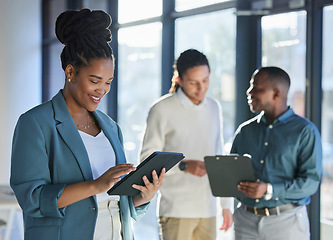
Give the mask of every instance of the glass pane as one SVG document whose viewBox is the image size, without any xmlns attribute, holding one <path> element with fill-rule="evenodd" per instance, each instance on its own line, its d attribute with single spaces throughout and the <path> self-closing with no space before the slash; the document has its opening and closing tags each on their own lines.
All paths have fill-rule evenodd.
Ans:
<svg viewBox="0 0 333 240">
<path fill-rule="evenodd" d="M 60 0 L 58 1 L 48 1 L 49 7 L 49 13 L 45 16 L 46 20 L 46 22 L 42 23 L 46 26 L 44 28 L 46 32 L 45 34 L 44 32 L 44 36 L 49 37 L 56 37 L 55 34 L 55 23 L 58 16 L 61 13 L 67 9 L 67 5 L 65 0 Z"/>
<path fill-rule="evenodd" d="M 234 121 L 235 123 L 235 45 L 236 23 L 236 18 L 234 14 L 234 9 L 229 9 L 212 13 L 183 18 L 176 20 L 175 45 L 175 54 L 176 58 L 185 50 L 189 48 L 194 48 L 204 53 L 207 57 L 209 61 L 211 69 L 210 82 L 210 86 L 207 95 L 219 101 L 222 107 L 223 117 L 223 128 L 226 151 L 228 152 L 234 134 L 235 128 Z"/>
<path fill-rule="evenodd" d="M 85 9 L 86 8 L 88 8 L 94 10 L 102 10 L 106 11 L 107 9 L 107 0 L 91 0 L 83 2 L 86 3 Z"/>
<path fill-rule="evenodd" d="M 191 9 L 205 6 L 217 3 L 226 2 L 231 1 L 229 0 L 204 0 L 206 1 L 200 0 L 176 0 L 175 5 L 176 3 L 175 9 L 176 7 L 176 11 L 182 11 Z"/>
<path fill-rule="evenodd" d="M 60 55 L 64 47 L 65 46 L 58 42 L 56 44 L 52 44 L 50 47 L 50 60 L 49 58 L 50 67 L 49 71 L 50 71 L 49 75 L 50 79 L 49 89 L 48 90 L 50 98 L 52 98 L 59 90 L 63 88 L 65 81 L 65 75 L 63 70 L 61 66 L 61 62 Z"/>
<path fill-rule="evenodd" d="M 118 37 L 119 45 L 119 52 L 118 66 L 119 77 L 118 78 L 118 121 L 122 129 L 124 137 L 124 143 L 127 159 L 130 162 L 136 163 L 138 156 L 138 150 L 140 146 L 149 109 L 151 105 L 161 94 L 161 33 L 162 27 L 161 23 L 155 23 L 120 29 Z"/>
<path fill-rule="evenodd" d="M 123 23 L 128 22 L 154 17 L 162 15 L 162 0 L 139 0 L 141 1 L 135 0 L 122 0 L 120 1 L 119 2 L 119 23 Z"/>
<path fill-rule="evenodd" d="M 322 115 L 322 132 L 321 130 L 323 149 L 323 175 L 321 187 L 321 205 L 322 239 L 329 239 L 328 230 L 330 227 L 330 232 L 333 233 L 333 64 L 332 66 L 333 59 L 332 55 L 333 49 L 333 33 L 332 29 L 333 21 L 333 6 L 324 8 L 323 31 L 323 77 L 322 86 L 323 92 Z"/>
<path fill-rule="evenodd" d="M 262 20 L 262 66 L 277 66 L 282 68 L 287 71 L 291 79 L 291 85 L 288 98 L 289 104 L 297 114 L 304 116 L 305 112 L 305 97 L 306 79 L 305 75 L 306 51 L 306 11 L 302 11 L 298 12 L 294 12 L 263 17 Z"/>
<path fill-rule="evenodd" d="M 178 19 L 176 20 L 175 39 L 175 53 L 176 59 L 185 49 L 194 48 L 204 53 L 207 57 L 209 61 L 211 70 L 210 80 L 210 84 L 207 96 L 211 97 L 219 101 L 222 107 L 223 123 L 223 131 L 225 146 L 225 151 L 229 153 L 235 129 L 235 54 L 236 18 L 234 14 L 234 9 L 230 9 L 221 11 Z M 226 232 L 220 231 L 217 232 L 217 239 L 224 239 L 229 240 L 234 239 L 233 230 L 231 229 Z M 217 217 L 218 226 L 222 225 L 221 215 L 219 210 Z"/>
<path fill-rule="evenodd" d="M 119 49 L 118 66 L 118 122 L 122 129 L 124 137 L 124 147 L 128 162 L 133 162 L 136 166 L 138 158 L 149 109 L 152 104 L 161 94 L 161 47 L 162 23 L 154 23 L 127 28 L 121 28 L 118 33 Z M 135 239 L 146 239 L 148 235 L 150 239 L 155 240 L 159 239 L 156 215 L 156 197 L 151 202 L 149 210 L 144 217 L 134 224 L 134 229 Z"/>
</svg>

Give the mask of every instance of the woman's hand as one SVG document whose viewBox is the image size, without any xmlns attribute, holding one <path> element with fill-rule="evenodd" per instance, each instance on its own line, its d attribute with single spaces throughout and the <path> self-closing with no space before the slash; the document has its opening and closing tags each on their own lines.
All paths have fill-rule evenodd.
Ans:
<svg viewBox="0 0 333 240">
<path fill-rule="evenodd" d="M 161 186 L 162 186 L 164 177 L 166 171 L 164 167 L 161 172 L 159 178 L 155 170 L 152 171 L 153 180 L 152 184 L 145 175 L 142 179 L 143 179 L 145 186 L 142 186 L 134 184 L 133 183 L 132 187 L 140 191 L 140 194 L 134 197 L 133 199 L 133 203 L 135 207 L 137 207 L 146 203 L 150 201 L 155 195 Z"/>
<path fill-rule="evenodd" d="M 58 200 L 58 208 L 62 208 L 81 200 L 100 193 L 108 191 L 113 185 L 121 179 L 120 176 L 127 174 L 132 171 L 136 169 L 132 164 L 120 164 L 116 166 L 109 169 L 102 175 L 98 178 L 92 181 L 87 181 L 71 184 L 66 186 L 62 194 Z"/>
<path fill-rule="evenodd" d="M 94 182 L 97 192 L 96 194 L 108 191 L 111 187 L 113 187 L 115 183 L 121 180 L 121 178 L 120 177 L 132 171 L 136 170 L 136 167 L 133 167 L 133 164 L 120 164 L 110 168 L 103 174 L 98 178 L 94 180 Z"/>
</svg>

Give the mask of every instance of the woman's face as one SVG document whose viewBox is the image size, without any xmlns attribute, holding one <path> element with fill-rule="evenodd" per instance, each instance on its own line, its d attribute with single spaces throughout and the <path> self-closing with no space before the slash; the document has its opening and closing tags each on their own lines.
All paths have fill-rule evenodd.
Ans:
<svg viewBox="0 0 333 240">
<path fill-rule="evenodd" d="M 65 87 L 69 88 L 69 91 L 64 92 L 69 92 L 69 96 L 65 96 L 66 102 L 69 108 L 74 110 L 75 109 L 83 108 L 89 111 L 93 111 L 96 110 L 103 96 L 107 94 L 110 90 L 111 85 L 114 75 L 114 64 L 112 59 L 97 59 L 91 61 L 89 66 L 80 68 L 77 72 L 72 65 L 68 65 L 65 71 L 66 75 L 68 79 L 71 78 L 70 82 L 67 82 Z"/>
</svg>

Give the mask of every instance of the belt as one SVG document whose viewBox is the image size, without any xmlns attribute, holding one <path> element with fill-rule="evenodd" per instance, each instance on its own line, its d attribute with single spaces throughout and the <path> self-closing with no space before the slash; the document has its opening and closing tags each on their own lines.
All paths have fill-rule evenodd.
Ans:
<svg viewBox="0 0 333 240">
<path fill-rule="evenodd" d="M 258 216 L 263 216 L 278 215 L 283 212 L 290 210 L 300 205 L 296 204 L 290 203 L 288 204 L 287 204 L 275 207 L 267 208 L 247 207 L 249 206 L 243 205 L 242 204 L 243 209 L 254 214 Z"/>
<path fill-rule="evenodd" d="M 119 204 L 118 206 L 119 201 L 115 200 L 106 200 L 108 201 L 98 202 L 98 206 L 99 210 L 101 208 L 116 208 L 116 209 L 118 208 L 119 210 Z"/>
</svg>

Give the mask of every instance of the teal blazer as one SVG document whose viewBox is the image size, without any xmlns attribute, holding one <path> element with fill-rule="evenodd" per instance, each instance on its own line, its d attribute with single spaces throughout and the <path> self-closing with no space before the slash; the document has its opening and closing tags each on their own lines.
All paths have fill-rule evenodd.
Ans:
<svg viewBox="0 0 333 240">
<path fill-rule="evenodd" d="M 61 90 L 53 99 L 34 108 L 21 115 L 15 128 L 12 147 L 11 168 L 10 184 L 23 211 L 25 240 L 92 240 L 98 211 L 95 195 L 61 209 L 57 205 L 57 200 L 61 195 L 66 185 L 79 182 L 93 180 L 91 168 L 85 147 L 68 109 Z M 122 133 L 118 125 L 109 117 L 97 109 L 92 113 L 101 128 L 110 142 L 115 152 L 117 164 L 126 163 L 123 147 Z M 121 196 L 119 205 L 122 227 L 122 235 L 124 240 L 133 240 L 132 219 L 136 220 L 147 211 L 148 204 L 135 208 L 131 197 Z"/>
</svg>

